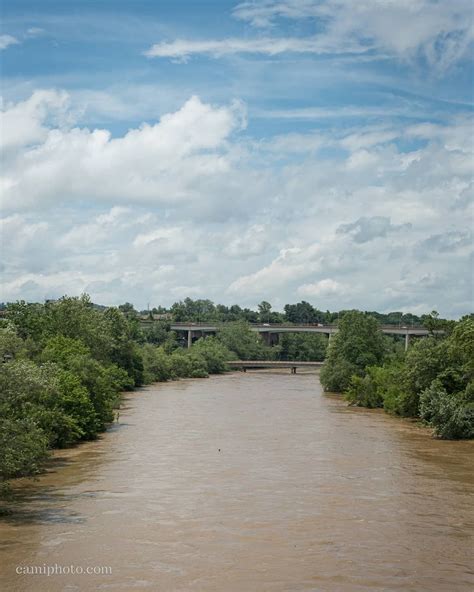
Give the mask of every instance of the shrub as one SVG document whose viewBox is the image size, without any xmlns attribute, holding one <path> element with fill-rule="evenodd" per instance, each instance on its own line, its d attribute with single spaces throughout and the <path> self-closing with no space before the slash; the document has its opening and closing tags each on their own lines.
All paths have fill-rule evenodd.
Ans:
<svg viewBox="0 0 474 592">
<path fill-rule="evenodd" d="M 144 367 L 144 377 L 145 383 L 149 383 L 157 381 L 168 381 L 172 376 L 170 356 L 164 351 L 163 347 L 159 347 L 149 344 L 145 344 L 142 348 L 142 355 Z"/>
<path fill-rule="evenodd" d="M 0 422 L 0 494 L 5 488 L 5 480 L 17 477 L 36 475 L 40 471 L 41 463 L 48 457 L 48 438 L 33 420 L 27 416 L 19 419 L 1 417 Z"/>
<path fill-rule="evenodd" d="M 337 392 L 342 392 L 346 391 L 350 384 L 353 376 L 357 375 L 360 371 L 355 365 L 344 359 L 336 359 L 330 364 L 326 363 L 321 369 L 320 376 L 321 383 L 326 391 Z"/>
<path fill-rule="evenodd" d="M 451 394 L 446 391 L 441 381 L 437 379 L 421 394 L 420 401 L 420 414 L 421 418 L 434 428 L 435 434 L 442 438 L 449 439 L 474 438 L 474 383 L 470 383 L 465 391 Z"/>
<path fill-rule="evenodd" d="M 378 389 L 377 381 L 375 376 L 379 368 L 371 367 L 364 377 L 354 376 L 351 381 L 350 385 L 345 394 L 345 397 L 351 404 L 371 408 L 383 407 L 383 399 Z"/>
<path fill-rule="evenodd" d="M 201 338 L 192 346 L 191 351 L 197 353 L 204 358 L 207 366 L 207 371 L 211 374 L 219 374 L 228 370 L 227 362 L 236 358 L 236 355 L 232 352 L 221 342 L 214 337 Z"/>
</svg>

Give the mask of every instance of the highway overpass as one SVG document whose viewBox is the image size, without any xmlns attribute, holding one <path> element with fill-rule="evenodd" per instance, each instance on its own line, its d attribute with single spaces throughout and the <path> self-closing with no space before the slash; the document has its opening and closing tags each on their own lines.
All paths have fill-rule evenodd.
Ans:
<svg viewBox="0 0 474 592">
<path fill-rule="evenodd" d="M 338 331 L 337 325 L 331 324 L 275 324 L 259 323 L 259 324 L 249 324 L 250 329 L 262 335 L 266 342 L 270 345 L 275 342 L 278 335 L 284 333 L 314 333 L 325 334 L 330 337 Z M 192 345 L 193 339 L 198 338 L 207 334 L 214 334 L 218 332 L 228 323 L 184 322 L 170 322 L 170 329 L 177 332 L 185 332 L 187 335 L 187 344 L 189 348 Z M 411 336 L 425 337 L 431 334 L 425 327 L 417 326 L 409 326 L 381 325 L 380 329 L 383 333 L 393 335 L 399 335 L 405 337 L 405 349 L 408 348 L 409 340 Z M 142 326 L 148 326 L 155 321 L 142 320 Z"/>
</svg>

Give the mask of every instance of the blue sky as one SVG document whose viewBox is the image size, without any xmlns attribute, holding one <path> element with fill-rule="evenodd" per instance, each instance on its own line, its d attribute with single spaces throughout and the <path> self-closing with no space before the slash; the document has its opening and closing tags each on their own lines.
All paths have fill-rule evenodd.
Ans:
<svg viewBox="0 0 474 592">
<path fill-rule="evenodd" d="M 261 0 L 257 2 L 125 1 L 14 1 L 4 2 L 1 36 L 3 159 L 2 199 L 3 299 L 40 299 L 86 291 L 101 303 L 168 304 L 187 295 L 252 305 L 265 298 L 278 307 L 304 298 L 323 309 L 355 307 L 425 312 L 433 308 L 454 317 L 472 309 L 472 61 L 473 23 L 471 2 L 438 2 L 430 0 Z"/>
</svg>

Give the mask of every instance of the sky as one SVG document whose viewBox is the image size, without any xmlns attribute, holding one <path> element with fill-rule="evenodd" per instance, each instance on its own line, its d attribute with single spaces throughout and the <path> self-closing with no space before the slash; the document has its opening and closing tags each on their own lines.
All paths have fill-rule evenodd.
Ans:
<svg viewBox="0 0 474 592">
<path fill-rule="evenodd" d="M 473 311 L 473 17 L 471 0 L 263 0 L 242 2 L 222 0 L 3 0 L 0 40 L 1 90 L 1 218 L 0 301 L 36 301 L 87 292 L 97 304 L 116 305 L 130 300 L 138 309 L 169 304 L 188 296 L 253 307 L 264 298 L 280 311 L 285 304 L 305 300 L 322 309 L 402 310 L 420 314 L 435 310 L 452 319 Z"/>
</svg>

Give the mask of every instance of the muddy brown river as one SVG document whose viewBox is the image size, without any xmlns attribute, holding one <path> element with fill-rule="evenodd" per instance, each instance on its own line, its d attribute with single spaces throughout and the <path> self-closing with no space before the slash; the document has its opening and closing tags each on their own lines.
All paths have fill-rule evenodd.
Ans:
<svg viewBox="0 0 474 592">
<path fill-rule="evenodd" d="M 338 397 L 323 394 L 315 373 L 299 374 L 260 371 L 154 385 L 127 395 L 117 424 L 99 440 L 57 455 L 48 472 L 35 482 L 17 483 L 9 515 L 0 518 L 0 589 L 6 592 L 107 591 L 220 592 L 471 591 L 474 585 L 473 544 L 474 525 L 473 474 L 474 442 L 448 442 L 432 440 L 425 429 L 377 411 L 350 408 Z"/>
</svg>

